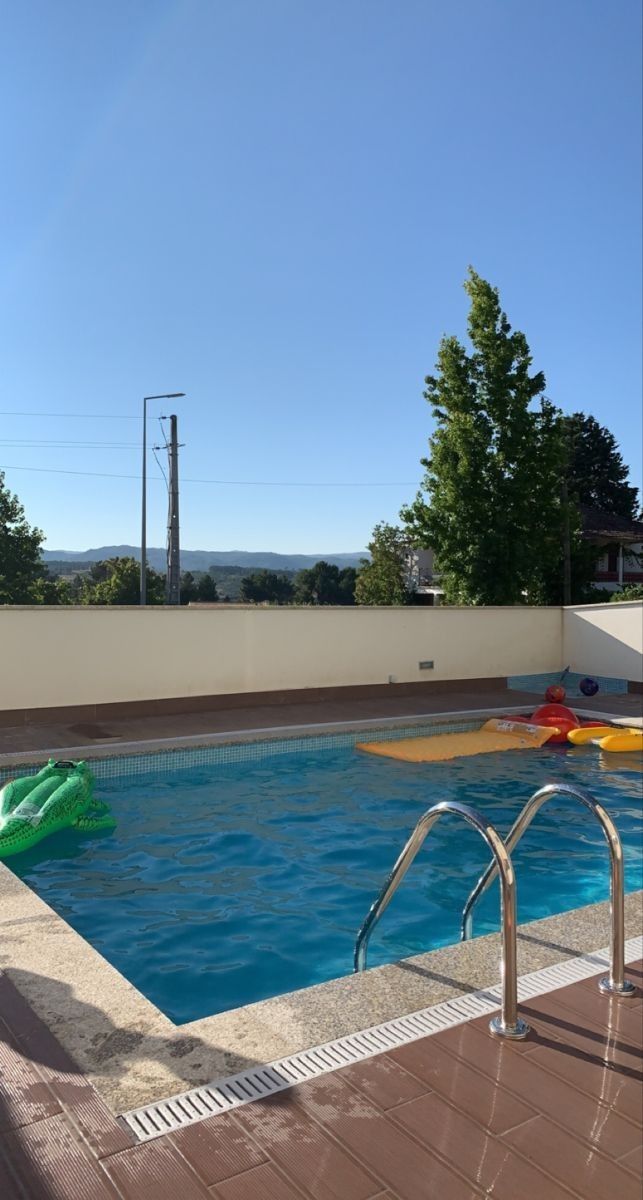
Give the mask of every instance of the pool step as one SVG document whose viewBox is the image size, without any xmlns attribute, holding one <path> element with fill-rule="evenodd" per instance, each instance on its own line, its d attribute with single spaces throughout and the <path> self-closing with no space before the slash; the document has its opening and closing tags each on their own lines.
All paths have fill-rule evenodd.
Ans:
<svg viewBox="0 0 643 1200">
<path fill-rule="evenodd" d="M 124 1113 L 119 1119 L 130 1131 L 137 1142 L 146 1142 L 183 1127 L 223 1113 L 336 1070 L 495 1011 L 500 1006 L 500 989 L 488 988 L 456 998 L 292 1055 L 262 1066 L 258 1066 L 144 1107 Z M 601 949 L 522 976 L 518 981 L 518 998 L 521 1002 L 604 972 L 610 961 L 609 949 Z M 625 942 L 625 962 L 635 961 L 643 955 L 643 937 L 639 936 Z"/>
</svg>

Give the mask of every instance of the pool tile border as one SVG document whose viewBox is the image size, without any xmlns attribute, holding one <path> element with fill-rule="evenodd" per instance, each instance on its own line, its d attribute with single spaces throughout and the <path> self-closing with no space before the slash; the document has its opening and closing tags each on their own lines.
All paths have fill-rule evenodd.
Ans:
<svg viewBox="0 0 643 1200">
<path fill-rule="evenodd" d="M 283 737 L 283 729 L 270 736 L 264 730 L 261 737 L 246 734 L 244 739 L 222 735 L 226 739 L 213 744 L 205 744 L 198 740 L 192 745 L 166 746 L 129 753 L 90 758 L 92 772 L 98 780 L 122 778 L 160 771 L 177 771 L 193 767 L 224 765 L 241 762 L 254 762 L 282 755 L 301 754 L 324 750 L 351 749 L 368 733 L 369 738 L 388 740 L 401 737 L 436 736 L 440 734 L 480 729 L 485 713 L 461 719 L 431 721 L 408 718 L 409 724 L 366 723 L 360 728 L 352 728 L 344 732 L 335 728 L 321 733 L 316 726 L 295 736 Z M 15 775 L 17 770 L 34 771 L 46 759 L 46 751 L 36 764 L 32 761 L 0 766 L 0 784 Z"/>
</svg>

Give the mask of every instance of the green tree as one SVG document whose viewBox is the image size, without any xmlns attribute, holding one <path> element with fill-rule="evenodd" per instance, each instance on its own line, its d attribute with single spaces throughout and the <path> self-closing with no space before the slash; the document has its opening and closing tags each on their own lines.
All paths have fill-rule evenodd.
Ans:
<svg viewBox="0 0 643 1200">
<path fill-rule="evenodd" d="M 94 564 L 88 576 L 83 578 L 80 602 L 89 605 L 137 605 L 140 600 L 140 562 L 132 557 L 117 557 Z M 151 605 L 162 605 L 165 601 L 165 580 L 163 575 L 148 566 L 146 575 L 147 589 L 147 603 Z"/>
<path fill-rule="evenodd" d="M 315 604 L 320 605 L 353 605 L 355 601 L 354 596 L 356 573 L 354 568 L 339 569 L 337 565 L 320 560 L 311 568 L 303 569 L 296 574 L 294 581 L 294 597 L 295 603 L 303 605 Z"/>
<path fill-rule="evenodd" d="M 240 598 L 243 602 L 252 603 L 271 603 L 280 605 L 290 603 L 293 597 L 293 586 L 291 580 L 283 574 L 265 569 L 260 569 L 241 579 L 240 592 Z"/>
<path fill-rule="evenodd" d="M 34 597 L 32 602 L 47 605 L 69 605 L 75 602 L 72 587 L 67 580 L 53 577 L 47 574 L 37 581 L 34 587 Z"/>
<path fill-rule="evenodd" d="M 44 536 L 40 529 L 30 526 L 26 518 L 24 509 L 17 496 L 4 485 L 5 474 L 0 471 L 0 604 L 20 604 L 39 603 L 38 588 L 45 574 L 41 559 L 41 548 Z"/>
<path fill-rule="evenodd" d="M 454 603 L 503 605 L 547 600 L 547 581 L 560 558 L 563 522 L 562 495 L 564 445 L 558 411 L 542 395 L 546 383 L 542 372 L 531 373 L 532 359 L 524 333 L 513 331 L 500 305 L 498 291 L 470 269 L 465 285 L 470 301 L 468 324 L 471 352 L 454 336 L 444 337 L 439 348 L 436 374 L 427 376 L 425 398 L 431 404 L 436 427 L 429 444 L 430 456 L 421 461 L 426 469 L 422 492 L 400 514 L 415 545 L 432 547 L 447 600 Z"/>
<path fill-rule="evenodd" d="M 345 567 L 339 571 L 339 590 L 337 603 L 341 605 L 351 606 L 356 604 L 355 593 L 357 574 L 356 568 L 352 567 Z"/>
<path fill-rule="evenodd" d="M 628 484 L 629 470 L 623 461 L 614 436 L 591 416 L 578 412 L 560 416 L 565 461 L 562 469 L 568 501 L 570 532 L 570 579 L 572 603 L 591 603 L 605 600 L 604 594 L 593 586 L 597 560 L 601 554 L 601 548 L 583 538 L 579 505 L 588 505 L 631 520 L 636 514 L 638 490 Z M 543 571 L 543 599 L 550 604 L 564 604 L 563 567 L 563 546 L 559 558 Z"/>
<path fill-rule="evenodd" d="M 410 561 L 411 547 L 408 535 L 398 527 L 382 522 L 375 526 L 368 548 L 371 560 L 363 559 L 357 573 L 355 588 L 355 600 L 358 605 L 381 605 L 388 606 L 407 605 L 413 602 L 413 594 L 410 584 Z"/>
<path fill-rule="evenodd" d="M 197 582 L 192 572 L 187 571 L 180 574 L 180 596 L 182 605 L 187 605 L 192 602 L 196 601 L 198 593 L 197 590 Z"/>
<path fill-rule="evenodd" d="M 182 605 L 198 602 L 215 602 L 219 600 L 216 584 L 212 576 L 206 573 L 199 573 L 198 579 L 190 570 L 181 574 L 181 583 L 180 592 Z"/>
<path fill-rule="evenodd" d="M 621 601 L 626 601 L 643 600 L 643 584 L 630 584 L 624 586 L 618 591 L 610 593 L 609 600 L 614 602 Z"/>
<path fill-rule="evenodd" d="M 599 508 L 609 513 L 633 520 L 637 513 L 638 490 L 629 483 L 629 469 L 624 462 L 614 435 L 593 417 L 582 412 L 577 412 L 562 418 L 566 446 L 567 464 L 566 474 L 570 496 L 574 497 L 578 503 Z"/>
<path fill-rule="evenodd" d="M 211 603 L 219 601 L 219 597 L 216 583 L 213 577 L 208 573 L 204 573 L 197 582 L 197 599 L 202 602 L 206 602 Z"/>
</svg>

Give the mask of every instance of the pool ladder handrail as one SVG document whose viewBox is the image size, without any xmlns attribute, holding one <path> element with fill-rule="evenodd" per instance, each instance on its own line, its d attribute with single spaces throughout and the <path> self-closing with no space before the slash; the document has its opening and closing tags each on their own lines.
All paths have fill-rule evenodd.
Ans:
<svg viewBox="0 0 643 1200">
<path fill-rule="evenodd" d="M 457 801 L 442 801 L 432 806 L 420 818 L 368 913 L 357 936 L 354 955 L 354 972 L 360 972 L 366 968 L 368 943 L 373 929 L 399 886 L 433 826 L 446 813 L 452 813 L 461 817 L 479 832 L 492 852 L 501 883 L 501 1013 L 490 1022 L 490 1028 L 495 1034 L 514 1039 L 523 1039 L 529 1031 L 529 1026 L 517 1015 L 516 916 L 516 880 L 510 856 L 498 831 L 472 808 Z"/>
<path fill-rule="evenodd" d="M 606 838 L 610 853 L 610 905 L 611 923 L 610 946 L 610 974 L 599 981 L 599 989 L 604 993 L 619 996 L 632 996 L 637 988 L 624 975 L 624 881 L 622 844 L 615 824 L 603 806 L 583 789 L 567 784 L 548 784 L 537 790 L 526 803 L 504 841 L 505 850 L 510 855 L 544 803 L 553 796 L 560 795 L 578 800 L 596 817 Z M 471 938 L 473 926 L 473 907 L 497 875 L 497 861 L 495 857 L 482 875 L 468 898 L 463 911 L 461 937 L 464 942 Z"/>
</svg>

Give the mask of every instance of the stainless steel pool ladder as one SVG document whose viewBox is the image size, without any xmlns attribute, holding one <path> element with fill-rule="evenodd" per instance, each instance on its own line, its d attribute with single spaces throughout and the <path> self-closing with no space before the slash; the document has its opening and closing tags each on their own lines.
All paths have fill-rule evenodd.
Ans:
<svg viewBox="0 0 643 1200">
<path fill-rule="evenodd" d="M 624 898 L 623 851 L 619 835 L 615 825 L 603 806 L 586 791 L 568 784 L 549 784 L 537 790 L 527 802 L 504 841 L 506 854 L 511 855 L 520 839 L 544 803 L 556 795 L 568 797 L 579 801 L 595 816 L 601 826 L 609 847 L 611 864 L 610 883 L 611 933 L 610 940 L 610 974 L 600 980 L 599 987 L 602 992 L 619 996 L 630 996 L 636 992 L 634 985 L 624 977 Z M 462 940 L 468 940 L 472 935 L 472 915 L 475 904 L 498 874 L 497 855 L 482 875 L 466 902 L 462 919 Z"/>
<path fill-rule="evenodd" d="M 491 1031 L 506 1038 L 521 1039 L 529 1033 L 529 1026 L 517 1015 L 516 916 L 515 878 L 510 855 L 497 830 L 470 807 L 455 801 L 443 801 L 429 808 L 420 819 L 371 908 L 358 934 L 354 955 L 354 971 L 359 972 L 366 968 L 368 943 L 374 927 L 390 901 L 435 823 L 447 812 L 461 817 L 480 833 L 493 854 L 495 870 L 500 874 L 502 943 L 501 960 L 501 1014 L 490 1022 Z"/>
</svg>

